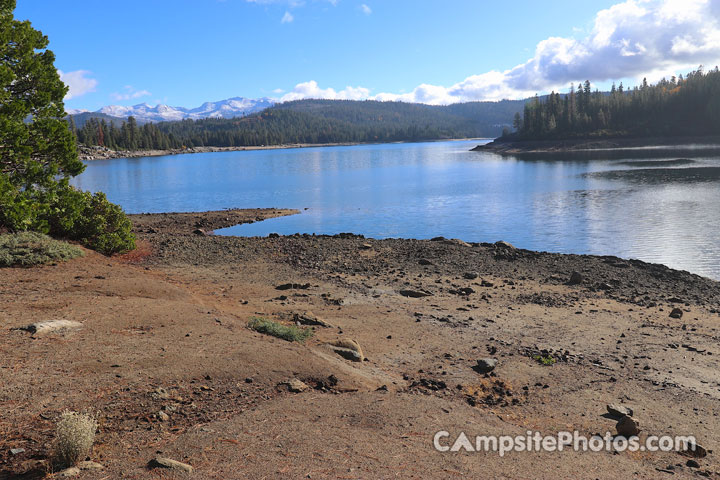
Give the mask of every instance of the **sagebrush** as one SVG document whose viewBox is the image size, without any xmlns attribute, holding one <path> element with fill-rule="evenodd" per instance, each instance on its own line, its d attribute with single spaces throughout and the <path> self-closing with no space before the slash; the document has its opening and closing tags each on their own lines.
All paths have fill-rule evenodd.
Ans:
<svg viewBox="0 0 720 480">
<path fill-rule="evenodd" d="M 74 465 L 83 460 L 89 456 L 93 445 L 98 424 L 95 416 L 88 414 L 65 410 L 61 415 L 56 427 L 56 435 L 54 449 L 54 459 L 59 465 L 66 466 Z"/>
<path fill-rule="evenodd" d="M 13 234 L 0 234 L 0 267 L 22 266 L 26 267 L 45 264 L 58 261 L 64 261 L 84 255 L 83 250 L 77 246 L 53 239 L 46 235 L 35 232 L 21 232 Z"/>
</svg>

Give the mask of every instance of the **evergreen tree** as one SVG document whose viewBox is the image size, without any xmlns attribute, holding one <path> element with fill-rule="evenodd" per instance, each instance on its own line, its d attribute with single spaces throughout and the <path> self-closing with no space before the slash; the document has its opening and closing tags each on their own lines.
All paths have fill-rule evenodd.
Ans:
<svg viewBox="0 0 720 480">
<path fill-rule="evenodd" d="M 42 213 L 49 208 L 59 189 L 67 187 L 69 178 L 82 172 L 84 165 L 79 161 L 73 136 L 65 120 L 63 98 L 67 91 L 54 66 L 54 55 L 48 48 L 48 38 L 33 28 L 28 21 L 16 21 L 13 16 L 16 0 L 0 0 L 0 223 L 15 229 L 22 229 L 35 226 Z"/>
</svg>

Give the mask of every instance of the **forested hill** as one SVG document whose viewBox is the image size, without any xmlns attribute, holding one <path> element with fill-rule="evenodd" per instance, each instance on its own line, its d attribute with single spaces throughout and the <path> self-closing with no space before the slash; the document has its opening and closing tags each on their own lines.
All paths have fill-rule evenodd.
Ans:
<svg viewBox="0 0 720 480">
<path fill-rule="evenodd" d="M 301 100 L 283 103 L 245 117 L 229 119 L 214 118 L 140 125 L 131 119 L 119 126 L 101 119 L 88 119 L 81 128 L 75 128 L 79 142 L 86 145 L 101 145 L 114 149 L 159 149 L 205 146 L 253 146 L 307 143 L 313 144 L 336 143 L 363 143 L 434 140 L 456 138 L 496 137 L 511 124 L 514 114 L 522 110 L 526 100 L 491 102 L 475 102 L 442 106 L 435 106 L 397 102 L 324 100 Z"/>
<path fill-rule="evenodd" d="M 561 95 L 554 93 L 542 99 L 536 98 L 526 104 L 522 117 L 518 116 L 514 122 L 516 132 L 507 138 L 523 140 L 620 137 L 691 136 L 720 135 L 720 72 L 717 67 L 705 74 L 701 69 L 677 78 L 664 79 L 653 86 L 644 81 L 642 85 L 629 90 L 624 89 L 622 84 L 605 93 L 591 91 L 589 82 L 572 89 L 569 94 Z"/>
</svg>

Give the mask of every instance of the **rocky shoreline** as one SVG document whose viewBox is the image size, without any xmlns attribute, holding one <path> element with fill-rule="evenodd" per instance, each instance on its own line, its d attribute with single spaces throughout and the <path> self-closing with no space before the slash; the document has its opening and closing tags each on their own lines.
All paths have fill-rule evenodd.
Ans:
<svg viewBox="0 0 720 480">
<path fill-rule="evenodd" d="M 633 138 L 602 138 L 554 140 L 519 140 L 498 138 L 487 144 L 475 146 L 471 151 L 480 151 L 496 153 L 502 155 L 564 153 L 574 153 L 572 152 L 635 149 L 648 147 L 659 148 L 666 147 L 674 149 L 678 154 L 685 150 L 696 152 L 713 153 L 720 152 L 720 136 L 710 137 L 655 137 Z"/>
<path fill-rule="evenodd" d="M 306 478 L 445 478 L 449 475 L 488 478 L 558 478 L 607 478 L 627 474 L 643 479 L 719 477 L 718 442 L 720 282 L 661 266 L 614 257 L 551 254 L 518 249 L 507 243 L 468 243 L 455 239 L 371 239 L 347 233 L 334 236 L 299 235 L 245 238 L 210 235 L 213 229 L 296 213 L 288 208 L 131 215 L 139 241 L 137 251 L 110 258 L 95 254 L 56 265 L 25 269 L 0 269 L 0 349 L 4 354 L 0 377 L 0 478 L 41 478 L 49 470 L 54 421 L 64 409 L 98 412 L 101 421 L 91 459 L 100 466 L 76 472 L 78 478 L 156 478 L 161 467 L 173 479 L 192 471 L 196 478 Z M 510 454 L 436 451 L 432 446 L 436 431 L 450 432 L 449 443 L 458 435 L 525 435 L 528 430 L 548 435 L 571 430 L 587 436 L 635 432 L 643 439 L 650 435 L 694 435 L 706 451 L 692 458 L 688 452 L 514 452 Z M 302 343 L 282 340 L 249 326 L 260 320 L 312 331 Z M 54 319 L 72 321 L 73 329 L 36 336 L 18 327 Z"/>
<path fill-rule="evenodd" d="M 229 147 L 195 147 L 180 149 L 156 150 L 112 150 L 105 147 L 98 147 L 78 146 L 79 159 L 85 161 L 124 158 L 134 158 L 160 156 L 186 154 L 198 153 L 221 152 L 243 151 L 262 150 L 317 147 L 338 146 L 351 146 L 357 144 L 349 143 L 338 143 L 334 144 L 296 144 L 265 146 Z"/>
</svg>

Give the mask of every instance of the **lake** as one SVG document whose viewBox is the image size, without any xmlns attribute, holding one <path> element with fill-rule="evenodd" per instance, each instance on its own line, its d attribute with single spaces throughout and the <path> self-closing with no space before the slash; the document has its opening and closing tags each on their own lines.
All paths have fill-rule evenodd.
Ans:
<svg viewBox="0 0 720 480">
<path fill-rule="evenodd" d="M 648 148 L 523 158 L 468 151 L 483 140 L 210 153 L 93 161 L 72 183 L 81 189 L 106 192 L 109 198 L 130 213 L 268 207 L 298 208 L 302 214 L 219 230 L 218 234 L 248 236 L 301 233 L 333 234 L 351 232 L 377 238 L 397 237 L 428 238 L 439 236 L 486 242 L 504 240 L 522 248 L 555 252 L 610 255 L 656 262 L 720 280 L 720 153 L 703 147 L 680 150 Z"/>
</svg>

